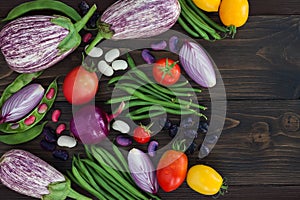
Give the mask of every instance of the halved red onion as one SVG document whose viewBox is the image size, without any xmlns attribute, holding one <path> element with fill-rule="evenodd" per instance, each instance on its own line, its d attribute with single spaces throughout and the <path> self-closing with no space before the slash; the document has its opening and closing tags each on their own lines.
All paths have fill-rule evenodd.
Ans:
<svg viewBox="0 0 300 200">
<path fill-rule="evenodd" d="M 0 125 L 1 123 L 10 122 L 14 122 L 19 120 L 24 117 L 32 110 L 37 106 L 43 97 L 45 89 L 39 84 L 31 84 L 23 88 L 16 93 L 11 96 L 3 105 L 1 109 L 0 120 Z"/>
<path fill-rule="evenodd" d="M 158 188 L 159 188 L 155 171 L 155 169 L 152 162 L 146 153 L 145 153 L 138 149 L 134 148 L 129 151 L 128 156 L 128 161 L 129 169 L 133 179 L 137 185 L 139 187 L 143 190 L 150 193 L 155 194 L 158 192 Z"/>
<path fill-rule="evenodd" d="M 197 83 L 202 86 L 205 87 L 211 87 L 215 86 L 216 82 L 216 75 L 214 69 L 214 63 L 208 54 L 200 45 L 193 42 L 186 41 L 181 48 L 179 54 L 179 58 L 182 66 L 190 77 L 192 79 Z"/>
</svg>

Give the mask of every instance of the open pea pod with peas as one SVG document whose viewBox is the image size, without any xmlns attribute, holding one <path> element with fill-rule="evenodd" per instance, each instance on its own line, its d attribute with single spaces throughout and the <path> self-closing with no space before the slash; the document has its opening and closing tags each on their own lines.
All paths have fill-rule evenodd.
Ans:
<svg viewBox="0 0 300 200">
<path fill-rule="evenodd" d="M 15 81 L 8 86 L 4 91 L 0 99 L 1 114 L 0 117 L 2 121 L 0 125 L 0 131 L 4 133 L 0 135 L 0 141 L 7 144 L 18 144 L 26 142 L 31 140 L 38 136 L 42 132 L 45 122 L 40 125 L 36 125 L 41 121 L 52 106 L 56 98 L 57 92 L 57 85 L 56 78 L 49 86 L 45 93 L 43 88 L 38 84 L 32 84 L 26 87 L 33 79 L 38 77 L 42 73 L 40 72 L 30 74 L 22 74 L 17 77 Z M 30 102 L 27 105 L 24 99 L 32 87 L 37 88 L 40 98 L 36 95 L 30 94 L 32 98 L 37 98 L 37 100 L 28 101 Z M 24 104 L 22 109 L 17 106 L 18 103 Z M 15 119 L 21 116 L 23 116 L 21 119 L 17 120 L 8 117 L 15 117 Z M 34 107 L 33 109 L 27 108 L 28 107 Z M 18 111 L 14 113 L 13 114 L 13 110 Z M 42 97 L 40 94 L 43 93 Z M 18 112 L 21 110 L 23 112 Z"/>
</svg>

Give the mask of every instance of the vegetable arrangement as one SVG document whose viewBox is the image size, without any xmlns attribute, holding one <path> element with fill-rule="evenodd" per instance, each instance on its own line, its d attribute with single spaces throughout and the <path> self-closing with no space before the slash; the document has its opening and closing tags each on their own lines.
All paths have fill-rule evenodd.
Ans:
<svg viewBox="0 0 300 200">
<path fill-rule="evenodd" d="M 119 40 L 137 38 L 146 38 L 160 34 L 171 28 L 177 21 L 193 36 L 216 40 L 222 38 L 219 32 L 226 34 L 234 34 L 234 28 L 246 22 L 248 12 L 244 12 L 240 24 L 231 22 L 223 11 L 227 10 L 232 2 L 224 0 L 221 2 L 220 11 L 225 18 L 221 19 L 226 27 L 218 25 L 206 16 L 198 7 L 207 11 L 216 11 L 220 1 L 212 1 L 210 5 L 202 0 L 152 0 L 148 1 L 120 0 L 113 4 L 100 15 L 96 10 L 96 4 L 90 8 L 84 1 L 80 5 L 82 18 L 76 10 L 61 2 L 50 0 L 37 0 L 21 4 L 13 9 L 2 22 L 11 21 L 0 31 L 0 48 L 8 64 L 14 71 L 22 73 L 5 89 L 0 98 L 0 142 L 10 145 L 21 144 L 34 139 L 42 133 L 44 136 L 40 143 L 41 148 L 51 152 L 54 157 L 64 161 L 70 157 L 65 148 L 74 148 L 78 141 L 85 146 L 85 155 L 72 156 L 72 168 L 67 173 L 70 180 L 61 173 L 42 160 L 28 152 L 16 149 L 6 152 L 0 159 L 0 180 L 5 186 L 22 194 L 35 198 L 60 200 L 69 197 L 76 199 L 91 199 L 71 190 L 71 181 L 98 199 L 161 199 L 158 195 L 159 188 L 166 192 L 174 191 L 186 180 L 189 187 L 197 192 L 206 195 L 224 194 L 227 189 L 226 182 L 217 172 L 208 166 L 198 165 L 188 169 L 188 155 L 193 153 L 197 145 L 195 141 L 188 147 L 184 146 L 185 141 L 175 141 L 172 149 L 168 150 L 158 157 L 156 153 L 160 147 L 158 141 L 151 139 L 153 133 L 149 128 L 159 125 L 153 123 L 147 126 L 141 124 L 134 129 L 122 120 L 114 120 L 124 109 L 131 109 L 126 116 L 134 120 L 142 120 L 167 113 L 175 115 L 196 116 L 208 119 L 201 111 L 208 109 L 192 99 L 194 93 L 200 93 L 201 89 L 190 87 L 189 82 L 180 80 L 183 71 L 201 87 L 214 87 L 216 83 L 215 65 L 207 53 L 200 45 L 186 40 L 180 48 L 180 40 L 175 35 L 167 41 L 160 41 L 151 45 L 152 50 L 161 51 L 166 49 L 168 45 L 171 52 L 179 54 L 179 62 L 166 57 L 156 60 L 148 49 L 142 50 L 142 56 L 146 63 L 151 64 L 151 73 L 146 73 L 135 65 L 133 58 L 127 53 L 127 62 L 119 59 L 120 49 L 113 49 L 103 54 L 103 49 L 94 46 L 103 39 Z M 71 104 L 81 106 L 74 114 L 69 124 L 69 131 L 67 125 L 59 122 L 62 110 L 54 109 L 51 118 L 53 123 L 58 123 L 56 130 L 45 126 L 46 122 L 41 122 L 53 105 L 59 90 L 56 78 L 46 90 L 39 84 L 30 82 L 40 76 L 42 71 L 63 59 L 78 47 L 81 42 L 80 30 L 84 28 L 91 31 L 90 27 L 95 27 L 97 32 L 91 43 L 85 48 L 85 53 L 94 58 L 98 58 L 104 55 L 104 59 L 97 66 L 98 71 L 107 76 L 112 76 L 117 70 L 126 70 L 128 65 L 132 68 L 126 75 L 112 77 L 108 83 L 125 92 L 125 96 L 114 97 L 106 103 L 111 104 L 120 104 L 116 112 L 109 115 L 101 107 L 87 104 L 95 97 L 99 86 L 98 74 L 94 71 L 93 66 L 88 66 L 84 63 L 72 69 L 65 77 L 62 87 L 62 91 L 67 101 Z M 167 120 L 159 123 L 162 129 L 167 130 L 172 138 L 179 133 L 183 138 L 196 139 L 199 130 L 206 133 L 208 124 L 195 124 L 190 117 L 182 119 L 184 130 Z M 131 147 L 126 159 L 116 145 L 111 145 L 112 151 L 100 146 L 104 140 L 111 136 L 110 121 L 113 129 L 122 133 L 115 137 L 115 143 L 122 147 L 129 147 L 135 144 L 142 146 L 148 144 L 147 151 Z M 19 17 L 31 11 L 37 11 L 46 9 L 60 12 L 66 16 L 33 16 Z M 86 34 L 82 42 L 87 43 L 93 38 L 92 34 Z M 243 10 L 247 8 L 245 2 L 240 1 L 235 12 L 239 12 L 238 6 L 244 5 Z M 69 132 L 73 135 L 65 134 Z M 128 136 L 123 134 L 133 134 Z"/>
</svg>

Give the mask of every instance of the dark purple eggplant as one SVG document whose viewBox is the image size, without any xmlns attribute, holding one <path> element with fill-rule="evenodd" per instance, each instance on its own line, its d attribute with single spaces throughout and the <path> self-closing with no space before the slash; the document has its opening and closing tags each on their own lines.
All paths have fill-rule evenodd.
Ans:
<svg viewBox="0 0 300 200">
<path fill-rule="evenodd" d="M 81 37 L 78 32 L 83 28 L 96 9 L 95 4 L 85 16 L 74 25 L 69 18 L 58 16 L 41 16 L 43 15 L 30 16 L 19 18 L 11 22 L 4 26 L 0 33 L 0 48 L 10 68 L 15 71 L 21 73 L 30 73 L 40 71 L 52 66 L 64 58 L 76 49 L 79 45 L 81 41 Z"/>
</svg>

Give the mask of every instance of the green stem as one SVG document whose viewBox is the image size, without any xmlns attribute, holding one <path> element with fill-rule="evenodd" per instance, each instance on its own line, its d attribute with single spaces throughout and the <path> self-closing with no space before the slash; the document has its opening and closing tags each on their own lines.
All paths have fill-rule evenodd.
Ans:
<svg viewBox="0 0 300 200">
<path fill-rule="evenodd" d="M 71 188 L 70 187 L 68 197 L 75 199 L 86 200 L 92 200 L 92 198 L 87 197 L 77 192 Z"/>
<path fill-rule="evenodd" d="M 94 4 L 89 10 L 85 16 L 79 21 L 74 24 L 75 27 L 77 32 L 78 32 L 83 28 L 84 28 L 85 25 L 92 16 L 97 9 L 97 6 Z"/>
<path fill-rule="evenodd" d="M 101 22 L 97 24 L 98 28 L 98 32 L 95 38 L 88 47 L 85 52 L 88 54 L 101 40 L 106 39 L 110 39 L 114 34 L 114 32 L 110 29 L 110 25 L 106 23 L 102 22 Z"/>
<path fill-rule="evenodd" d="M 88 54 L 100 41 L 104 39 L 104 37 L 103 37 L 101 32 L 98 32 L 95 38 L 88 47 L 85 52 Z"/>
</svg>

